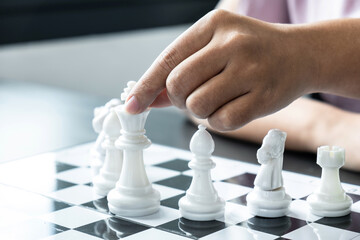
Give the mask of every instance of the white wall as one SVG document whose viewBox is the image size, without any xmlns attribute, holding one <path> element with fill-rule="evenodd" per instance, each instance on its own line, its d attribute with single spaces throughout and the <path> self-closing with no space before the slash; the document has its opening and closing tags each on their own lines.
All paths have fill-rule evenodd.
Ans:
<svg viewBox="0 0 360 240">
<path fill-rule="evenodd" d="M 0 79 L 13 80 L 30 81 L 64 87 L 102 96 L 118 97 L 126 82 L 130 80 L 137 80 L 162 50 L 189 26 L 183 26 L 170 27 L 100 35 L 81 37 L 59 40 L 44 41 L 31 43 L 19 44 L 0 46 Z"/>
</svg>

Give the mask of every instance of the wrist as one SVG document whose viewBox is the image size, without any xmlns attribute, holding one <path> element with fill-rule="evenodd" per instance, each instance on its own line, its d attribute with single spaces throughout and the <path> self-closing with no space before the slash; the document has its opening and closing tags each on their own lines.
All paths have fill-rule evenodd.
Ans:
<svg viewBox="0 0 360 240">
<path fill-rule="evenodd" d="M 299 58 L 303 65 L 299 68 L 304 74 L 299 73 L 303 77 L 307 77 L 306 82 L 308 85 L 307 93 L 320 92 L 324 92 L 351 97 L 359 97 L 360 86 L 358 83 L 360 72 L 359 68 L 360 54 L 360 39 L 357 37 L 360 31 L 360 19 L 339 19 L 309 24 L 294 25 L 290 25 L 287 30 L 288 34 L 293 46 L 295 47 L 294 56 Z"/>
<path fill-rule="evenodd" d="M 319 88 L 319 77 L 320 73 L 319 64 L 319 56 L 316 54 L 317 42 L 312 41 L 311 31 L 304 25 L 299 25 L 277 24 L 278 28 L 282 33 L 283 37 L 279 52 L 281 50 L 283 57 L 284 65 L 283 67 L 286 74 L 287 81 L 291 82 L 292 85 L 297 88 L 300 96 L 316 92 Z"/>
</svg>

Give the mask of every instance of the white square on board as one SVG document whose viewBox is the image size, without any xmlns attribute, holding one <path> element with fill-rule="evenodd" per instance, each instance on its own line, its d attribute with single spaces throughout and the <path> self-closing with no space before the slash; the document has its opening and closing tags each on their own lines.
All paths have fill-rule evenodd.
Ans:
<svg viewBox="0 0 360 240">
<path fill-rule="evenodd" d="M 321 239 L 331 240 L 346 239 L 351 239 L 357 236 L 359 234 L 354 232 L 342 229 L 316 223 L 311 223 L 293 231 L 283 236 L 285 238 L 294 239 L 292 240 L 314 239 L 319 239 L 318 235 L 319 236 L 321 236 Z"/>
<path fill-rule="evenodd" d="M 75 228 L 89 224 L 103 219 L 109 218 L 110 216 L 106 214 L 101 213 L 81 207 L 77 206 L 67 208 L 57 211 L 41 216 L 41 219 L 50 222 L 69 228 Z"/>
<path fill-rule="evenodd" d="M 91 169 L 86 167 L 79 167 L 81 168 L 77 168 L 66 171 L 61 172 L 56 175 L 56 178 L 61 180 L 77 184 L 84 184 L 92 182 Z"/>
<path fill-rule="evenodd" d="M 134 234 L 125 238 L 127 240 L 143 240 L 147 239 L 162 240 L 188 240 L 190 239 L 179 235 L 178 235 L 163 231 L 156 229 L 152 228 L 147 230 L 146 230 L 136 234 Z"/>
<path fill-rule="evenodd" d="M 202 240 L 217 240 L 221 239 L 232 240 L 240 240 L 238 239 L 245 240 L 252 240 L 256 239 L 267 240 L 272 240 L 278 238 L 277 236 L 266 233 L 253 230 L 239 226 L 234 225 L 211 234 L 202 238 L 199 239 Z"/>
<path fill-rule="evenodd" d="M 161 200 L 167 199 L 181 194 L 184 193 L 185 193 L 185 191 L 178 189 L 172 188 L 165 186 L 156 184 L 152 184 L 154 189 L 158 190 L 160 193 Z"/>
<path fill-rule="evenodd" d="M 80 240 L 78 239 L 85 240 L 99 240 L 103 238 L 100 238 L 87 234 L 77 231 L 73 230 L 67 230 L 69 231 L 65 231 L 52 236 L 41 239 L 42 240 Z"/>
<path fill-rule="evenodd" d="M 55 199 L 69 203 L 73 204 L 78 205 L 98 199 L 102 198 L 102 196 L 97 195 L 93 190 L 93 188 L 88 186 L 82 185 L 78 185 L 71 187 L 50 193 L 47 195 Z"/>
</svg>

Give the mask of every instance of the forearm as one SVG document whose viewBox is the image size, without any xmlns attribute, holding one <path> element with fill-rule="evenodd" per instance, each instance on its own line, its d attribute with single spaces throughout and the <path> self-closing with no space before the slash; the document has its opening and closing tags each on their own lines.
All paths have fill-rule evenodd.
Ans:
<svg viewBox="0 0 360 240">
<path fill-rule="evenodd" d="M 309 80 L 308 84 L 310 87 L 309 92 L 324 92 L 356 98 L 360 98 L 360 19 L 339 19 L 311 24 L 295 25 L 288 26 L 289 35 L 293 40 L 294 45 L 292 47 L 296 48 L 295 56 L 307 62 L 302 65 L 308 65 L 307 68 L 310 72 L 306 76 Z M 307 70 L 303 69 L 304 73 Z"/>
<path fill-rule="evenodd" d="M 235 138 L 253 142 L 260 143 L 269 130 L 275 128 L 287 132 L 286 148 L 292 150 L 315 152 L 318 146 L 328 144 L 332 144 L 326 136 L 330 133 L 338 120 L 343 115 L 347 113 L 327 104 L 313 100 L 304 98 L 300 98 L 285 108 L 271 115 L 261 118 L 255 120 L 241 128 L 233 131 L 225 132 L 216 132 L 220 134 Z M 195 120 L 205 124 L 209 127 L 205 120 L 199 120 Z"/>
</svg>

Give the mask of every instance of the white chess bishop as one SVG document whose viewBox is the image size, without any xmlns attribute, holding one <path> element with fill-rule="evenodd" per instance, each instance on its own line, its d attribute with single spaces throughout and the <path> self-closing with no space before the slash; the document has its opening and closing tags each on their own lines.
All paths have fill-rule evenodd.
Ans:
<svg viewBox="0 0 360 240">
<path fill-rule="evenodd" d="M 116 215 L 121 216 L 144 216 L 154 213 L 159 210 L 160 204 L 160 195 L 158 191 L 154 189 L 148 179 L 145 169 L 143 158 L 143 150 L 151 145 L 151 141 L 145 136 L 144 126 L 150 110 L 149 109 L 139 114 L 129 114 L 125 109 L 123 104 L 115 108 L 115 111 L 119 118 L 122 126 L 121 135 L 115 143 L 116 147 L 123 150 L 123 164 L 119 179 L 114 190 L 110 191 L 107 198 L 108 202 L 109 210 Z M 134 85 L 134 82 L 129 82 L 127 87 L 122 95 L 122 99 L 126 99 L 129 92 Z"/>
<path fill-rule="evenodd" d="M 116 148 L 114 143 L 119 138 L 120 134 L 121 127 L 120 122 L 114 110 L 110 110 L 110 113 L 108 113 L 103 123 L 103 131 L 105 135 L 105 139 L 102 144 L 102 147 L 106 150 L 104 163 L 101 169 L 99 174 L 95 177 L 93 181 L 94 189 L 97 194 L 102 196 L 106 196 L 110 190 L 114 188 L 116 183 L 119 178 L 122 166 L 123 156 L 122 150 Z"/>
<path fill-rule="evenodd" d="M 190 149 L 193 154 L 193 158 L 189 163 L 189 167 L 194 170 L 193 178 L 190 186 L 186 193 L 186 195 L 179 200 L 179 208 L 181 216 L 187 219 L 198 221 L 208 221 L 223 217 L 225 203 L 223 199 L 219 197 L 217 192 L 214 187 L 212 182 L 210 170 L 214 168 L 215 164 L 211 159 L 211 155 L 214 150 L 214 142 L 210 134 L 205 130 L 205 126 L 199 125 L 199 130 L 195 133 L 190 142 Z"/>
<path fill-rule="evenodd" d="M 283 155 L 286 137 L 286 133 L 276 129 L 271 129 L 263 140 L 263 143 L 261 147 L 257 152 L 257 157 L 258 161 L 261 165 L 260 169 L 255 179 L 254 184 L 255 186 L 253 191 L 248 194 L 246 198 L 247 202 L 247 206 L 250 213 L 257 216 L 272 218 L 284 216 L 288 211 L 289 206 L 291 202 L 291 197 L 285 192 L 285 188 L 283 186 L 282 170 L 283 162 Z"/>
<path fill-rule="evenodd" d="M 310 195 L 307 199 L 307 201 L 310 207 L 310 211 L 314 214 L 323 217 L 338 217 L 343 216 L 349 214 L 351 210 L 351 206 L 353 202 L 351 198 L 346 194 L 341 185 L 339 174 L 339 169 L 344 165 L 345 161 L 345 151 L 343 148 L 336 146 L 331 147 L 327 146 L 322 146 L 318 148 L 317 155 L 317 164 L 322 167 L 322 173 L 320 182 L 320 186 L 316 189 L 314 193 Z"/>
<path fill-rule="evenodd" d="M 103 164 L 105 157 L 105 151 L 102 146 L 102 144 L 105 139 L 105 134 L 103 131 L 103 123 L 111 108 L 120 105 L 121 103 L 120 99 L 116 98 L 112 99 L 103 106 L 94 108 L 94 117 L 92 121 L 92 125 L 95 132 L 99 134 L 97 138 L 94 146 L 90 151 L 91 160 L 90 164 L 92 171 L 92 176 L 94 177 L 98 175 L 99 171 Z"/>
</svg>

